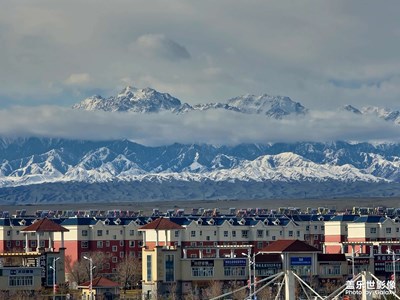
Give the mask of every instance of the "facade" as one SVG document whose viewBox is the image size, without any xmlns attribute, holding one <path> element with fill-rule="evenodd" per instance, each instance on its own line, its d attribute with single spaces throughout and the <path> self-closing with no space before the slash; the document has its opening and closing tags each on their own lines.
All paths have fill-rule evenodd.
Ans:
<svg viewBox="0 0 400 300">
<path fill-rule="evenodd" d="M 15 252 L 36 253 L 43 249 L 47 252 L 65 252 L 65 263 L 57 262 L 57 268 L 64 267 L 67 271 L 76 262 L 97 252 L 104 254 L 107 260 L 97 266 L 96 271 L 105 276 L 111 276 L 124 258 L 129 257 L 141 259 L 144 254 L 142 262 L 144 290 L 152 292 L 180 289 L 182 291 L 197 290 L 199 294 L 212 277 L 225 282 L 246 282 L 249 276 L 249 262 L 245 255 L 251 248 L 251 254 L 262 252 L 278 240 L 303 241 L 318 251 L 314 272 L 328 280 L 340 281 L 340 276 L 348 276 L 366 269 L 374 272 L 381 278 L 389 278 L 393 272 L 393 260 L 397 260 L 400 253 L 400 223 L 395 209 L 391 215 L 384 211 L 379 215 L 360 215 L 360 209 L 346 215 L 323 209 L 314 210 L 304 213 L 298 210 L 280 209 L 276 211 L 270 211 L 259 209 L 230 209 L 228 213 L 222 213 L 217 210 L 205 210 L 199 209 L 187 214 L 182 210 L 169 210 L 166 214 L 154 209 L 152 216 L 144 216 L 137 212 L 109 211 L 43 212 L 30 216 L 20 213 L 12 216 L 7 213 L 0 214 L 0 252 L 3 256 Z M 256 277 L 263 277 L 285 268 L 284 262 L 278 253 L 268 255 L 256 255 L 255 271 Z M 47 232 L 24 231 L 32 225 L 46 217 L 67 230 Z M 191 270 L 182 277 L 179 270 Z M 395 269 L 400 272 L 400 263 L 395 263 Z M 181 282 L 179 287 L 171 285 L 174 281 Z M 166 261 L 161 270 L 159 260 Z M 333 259 L 334 255 L 339 255 L 343 260 Z M 376 213 L 376 210 L 366 210 L 367 213 Z M 162 290 L 154 286 L 162 284 Z M 199 274 L 209 274 L 209 276 L 199 276 Z M 147 277 L 150 269 L 151 276 Z"/>
<path fill-rule="evenodd" d="M 67 230 L 58 224 L 50 220 L 45 218 L 32 223 L 21 230 L 21 235 L 25 237 L 23 241 L 24 249 L 20 250 L 14 248 L 7 251 L 0 252 L 0 259 L 1 263 L 0 270 L 0 275 L 1 279 L 0 289 L 10 295 L 18 291 L 24 291 L 32 295 L 44 287 L 49 287 L 54 289 L 58 285 L 65 282 L 64 262 L 65 256 L 65 252 L 63 235 Z M 55 233 L 61 233 L 60 246 L 57 250 L 55 246 L 54 237 Z M 30 243 L 30 237 L 35 236 L 35 243 Z M 44 242 L 42 238 L 47 236 L 48 240 Z M 40 247 L 46 245 L 48 247 Z"/>
</svg>

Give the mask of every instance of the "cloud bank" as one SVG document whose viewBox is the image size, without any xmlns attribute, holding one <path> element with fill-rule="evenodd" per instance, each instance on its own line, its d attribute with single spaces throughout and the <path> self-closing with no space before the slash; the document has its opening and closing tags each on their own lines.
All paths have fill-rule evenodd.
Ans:
<svg viewBox="0 0 400 300">
<path fill-rule="evenodd" d="M 96 111 L 83 111 L 54 106 L 39 106 L 34 108 L 16 107 L 0 110 L 0 136 L 7 137 L 27 137 L 32 136 L 92 140 L 128 139 L 144 145 L 166 145 L 174 143 L 204 143 L 216 145 L 233 145 L 243 143 L 264 143 L 310 141 L 327 142 L 340 140 L 362 142 L 400 142 L 399 126 L 370 116 L 360 116 L 345 112 L 312 111 L 306 116 L 279 120 L 271 119 L 258 115 L 249 115 L 226 111 L 196 111 L 181 115 L 177 115 L 169 113 L 155 114 L 116 113 Z"/>
</svg>

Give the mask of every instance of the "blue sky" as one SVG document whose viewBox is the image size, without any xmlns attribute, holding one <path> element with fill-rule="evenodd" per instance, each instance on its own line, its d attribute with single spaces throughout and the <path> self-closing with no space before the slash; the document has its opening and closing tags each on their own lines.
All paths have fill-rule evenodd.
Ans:
<svg viewBox="0 0 400 300">
<path fill-rule="evenodd" d="M 0 26 L 0 108 L 18 105 L 35 106 L 45 104 L 69 106 L 94 93 L 110 96 L 128 84 L 140 87 L 148 86 L 173 95 L 190 104 L 223 100 L 246 93 L 259 94 L 286 95 L 310 108 L 332 108 L 349 103 L 356 106 L 373 105 L 399 108 L 400 74 L 400 40 L 399 1 L 372 1 L 366 0 L 340 1 L 267 1 L 263 0 L 247 1 L 221 0 L 217 1 L 107 0 L 85 1 L 22 0 L 18 1 L 1 1 Z"/>
</svg>

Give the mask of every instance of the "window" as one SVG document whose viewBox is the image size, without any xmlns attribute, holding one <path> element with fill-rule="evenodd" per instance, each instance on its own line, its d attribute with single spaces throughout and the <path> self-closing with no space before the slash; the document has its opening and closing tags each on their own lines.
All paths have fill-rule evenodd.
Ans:
<svg viewBox="0 0 400 300">
<path fill-rule="evenodd" d="M 109 235 L 109 230 L 106 230 L 106 235 Z"/>
<path fill-rule="evenodd" d="M 120 240 L 120 243 L 119 243 L 121 247 L 124 246 L 124 241 L 122 240 Z"/>
<path fill-rule="evenodd" d="M 376 234 L 377 231 L 376 228 L 370 228 L 370 233 L 375 234 Z"/>
<path fill-rule="evenodd" d="M 195 277 L 213 277 L 214 275 L 214 267 L 192 267 L 192 276 Z"/>
<path fill-rule="evenodd" d="M 288 233 L 289 237 L 293 237 L 293 231 L 289 231 Z"/>
<path fill-rule="evenodd" d="M 300 231 L 297 231 L 296 233 L 297 237 L 300 237 Z"/>
<path fill-rule="evenodd" d="M 130 257 L 134 258 L 135 256 L 135 252 L 131 251 L 129 253 L 129 257 Z"/>
<path fill-rule="evenodd" d="M 88 236 L 88 231 L 86 230 L 82 230 L 82 236 Z"/>
<path fill-rule="evenodd" d="M 200 230 L 199 235 L 202 236 L 202 231 L 201 232 Z"/>
<path fill-rule="evenodd" d="M 257 246 L 259 249 L 263 248 L 263 242 L 261 241 L 259 242 L 257 242 Z"/>
<path fill-rule="evenodd" d="M 257 236 L 258 238 L 262 238 L 263 236 L 263 230 L 257 230 Z"/>
<path fill-rule="evenodd" d="M 195 237 L 196 235 L 196 231 L 191 231 L 191 237 Z"/>
<path fill-rule="evenodd" d="M 316 225 L 314 225 L 314 230 L 318 230 L 318 226 Z"/>
<path fill-rule="evenodd" d="M 122 258 L 124 258 L 124 252 L 122 251 L 120 251 L 119 257 Z"/>
<path fill-rule="evenodd" d="M 314 235 L 314 240 L 318 240 L 319 238 L 319 236 L 318 235 Z"/>
<path fill-rule="evenodd" d="M 175 232 L 175 236 L 176 238 L 179 237 L 179 230 L 176 230 Z"/>
<path fill-rule="evenodd" d="M 309 231 L 310 230 L 310 226 L 308 224 L 306 227 L 306 231 Z"/>
<path fill-rule="evenodd" d="M 106 247 L 110 247 L 110 241 L 106 241 Z"/>
<path fill-rule="evenodd" d="M 206 251 L 207 254 L 210 254 L 211 252 L 211 248 L 207 248 Z"/>
<path fill-rule="evenodd" d="M 206 236 L 206 240 L 209 241 L 210 241 L 210 236 Z"/>
<path fill-rule="evenodd" d="M 117 240 L 117 236 L 115 235 L 113 235 L 113 239 L 116 240 Z"/>
<path fill-rule="evenodd" d="M 283 231 L 280 231 L 280 236 L 282 236 L 283 235 Z"/>
<path fill-rule="evenodd" d="M 33 276 L 10 276 L 9 279 L 9 286 L 33 286 Z"/>
<path fill-rule="evenodd" d="M 216 236 L 217 235 L 217 231 L 214 231 L 214 236 Z"/>
<path fill-rule="evenodd" d="M 228 237 L 228 231 L 224 231 L 224 237 Z"/>
<path fill-rule="evenodd" d="M 130 230 L 129 233 L 130 236 L 134 236 L 135 231 L 134 230 Z"/>
<path fill-rule="evenodd" d="M 321 225 L 321 230 L 324 231 L 324 225 Z"/>
<path fill-rule="evenodd" d="M 97 230 L 97 236 L 102 236 L 103 235 L 103 231 L 101 230 Z"/>
<path fill-rule="evenodd" d="M 245 276 L 246 274 L 246 267 L 242 266 L 243 267 L 224 267 L 224 276 L 228 277 Z"/>
<path fill-rule="evenodd" d="M 105 263 L 104 265 L 103 263 L 103 268 L 107 270 L 111 269 L 110 268 L 110 263 Z"/>
<path fill-rule="evenodd" d="M 272 240 L 276 240 L 276 236 L 272 236 Z"/>
<path fill-rule="evenodd" d="M 37 246 L 37 244 L 35 240 L 34 240 L 32 241 L 31 242 L 31 247 L 33 248 Z"/>
<path fill-rule="evenodd" d="M 248 230 L 242 230 L 242 238 L 248 238 Z"/>
<path fill-rule="evenodd" d="M 112 252 L 117 252 L 117 247 L 118 246 L 114 245 L 112 247 Z"/>
<path fill-rule="evenodd" d="M 44 240 L 40 240 L 40 247 L 43 248 L 45 247 L 45 241 Z"/>
<path fill-rule="evenodd" d="M 17 240 L 16 242 L 16 246 L 20 246 L 20 241 Z"/>
<path fill-rule="evenodd" d="M 112 262 L 115 263 L 119 262 L 118 261 L 118 257 L 114 256 L 112 258 Z"/>
<path fill-rule="evenodd" d="M 165 258 L 165 281 L 167 282 L 171 282 L 175 281 L 174 274 L 174 255 L 167 254 Z"/>
<path fill-rule="evenodd" d="M 11 231 L 7 231 L 7 236 L 10 236 L 11 235 Z M 31 235 L 32 235 L 32 234 L 31 233 Z"/>
<path fill-rule="evenodd" d="M 389 234 L 391 233 L 391 228 L 389 227 L 390 228 L 386 228 L 386 233 Z"/>
<path fill-rule="evenodd" d="M 135 247 L 135 241 L 129 241 L 129 247 Z"/>
<path fill-rule="evenodd" d="M 151 255 L 147 255 L 146 258 L 146 266 L 147 274 L 147 278 L 146 278 L 148 282 L 152 281 L 152 257 Z"/>
<path fill-rule="evenodd" d="M 103 241 L 97 241 L 97 248 L 102 248 L 103 246 Z"/>
<path fill-rule="evenodd" d="M 88 241 L 82 241 L 81 244 L 81 248 L 88 248 Z"/>
<path fill-rule="evenodd" d="M 232 237 L 236 237 L 236 231 L 232 231 Z"/>
<path fill-rule="evenodd" d="M 266 230 L 266 235 L 268 238 L 269 234 L 269 230 Z"/>
</svg>

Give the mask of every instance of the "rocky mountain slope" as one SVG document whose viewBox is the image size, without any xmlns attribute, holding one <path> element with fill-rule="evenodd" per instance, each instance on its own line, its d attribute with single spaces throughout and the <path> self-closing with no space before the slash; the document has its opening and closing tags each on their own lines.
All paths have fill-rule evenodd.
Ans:
<svg viewBox="0 0 400 300">
<path fill-rule="evenodd" d="M 31 192 L 56 186 L 73 187 L 85 185 L 95 187 L 95 191 L 90 192 L 92 198 L 113 197 L 102 191 L 102 184 L 109 187 L 115 185 L 134 190 L 130 196 L 154 199 L 159 196 L 137 193 L 143 188 L 138 188 L 139 183 L 154 191 L 159 190 L 158 194 L 162 198 L 166 195 L 189 199 L 224 197 L 221 188 L 234 198 L 243 197 L 254 198 L 282 195 L 289 197 L 308 194 L 316 197 L 330 190 L 333 197 L 346 190 L 345 195 L 360 194 L 358 186 L 379 187 L 379 193 L 386 193 L 388 188 L 393 194 L 393 189 L 400 181 L 400 159 L 397 155 L 400 151 L 400 144 L 388 144 L 374 145 L 365 143 L 355 144 L 343 143 L 304 143 L 263 145 L 251 144 L 243 144 L 235 146 L 190 145 L 176 144 L 158 147 L 148 147 L 128 141 L 107 141 L 101 142 L 53 139 L 27 138 L 29 139 L 0 139 L 0 185 L 4 199 L 14 199 L 9 193 L 22 190 L 30 192 L 21 196 L 18 201 L 47 201 L 45 195 L 49 198 L 62 196 L 57 192 L 53 195 L 38 193 L 33 200 Z M 319 187 L 311 191 L 305 188 L 310 186 Z M 165 190 L 173 185 L 173 190 Z M 227 188 L 233 184 L 236 188 Z M 255 190 L 246 190 L 250 186 Z M 354 191 L 349 187 L 357 187 Z M 204 194 L 200 193 L 204 187 Z"/>
</svg>

